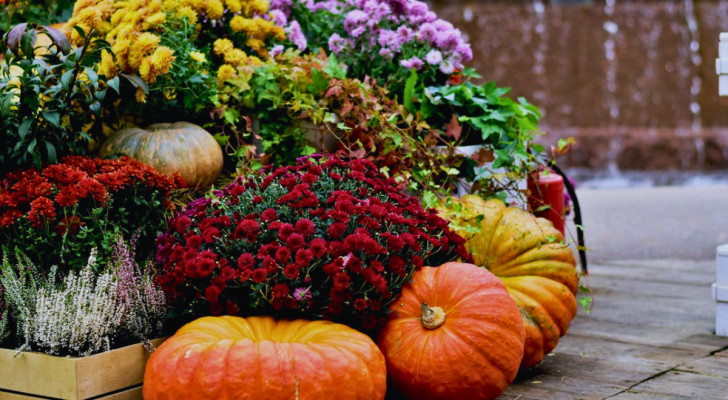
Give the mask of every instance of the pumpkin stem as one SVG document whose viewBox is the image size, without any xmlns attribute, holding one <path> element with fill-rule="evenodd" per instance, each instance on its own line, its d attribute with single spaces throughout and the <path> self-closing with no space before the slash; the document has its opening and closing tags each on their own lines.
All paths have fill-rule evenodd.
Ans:
<svg viewBox="0 0 728 400">
<path fill-rule="evenodd" d="M 441 326 L 445 322 L 446 318 L 446 314 L 441 307 L 431 307 L 426 303 L 421 303 L 421 309 L 422 313 L 421 320 L 422 325 L 427 329 L 435 329 Z"/>
</svg>

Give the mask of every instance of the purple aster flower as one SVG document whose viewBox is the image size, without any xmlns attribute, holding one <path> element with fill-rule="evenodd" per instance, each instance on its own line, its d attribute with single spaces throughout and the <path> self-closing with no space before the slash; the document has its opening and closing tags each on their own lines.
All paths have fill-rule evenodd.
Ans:
<svg viewBox="0 0 728 400">
<path fill-rule="evenodd" d="M 424 64 L 422 60 L 417 57 L 413 57 L 405 60 L 401 60 L 400 63 L 404 68 L 409 69 L 413 69 L 417 70 L 421 69 Z"/>
<path fill-rule="evenodd" d="M 436 41 L 437 47 L 443 50 L 450 51 L 454 51 L 457 47 L 462 41 L 462 37 L 460 31 L 456 29 L 451 29 L 453 30 L 442 31 L 438 33 L 436 37 Z"/>
<path fill-rule="evenodd" d="M 283 53 L 284 50 L 284 46 L 279 44 L 280 45 L 276 45 L 269 51 L 269 55 L 272 57 L 275 57 Z"/>
<path fill-rule="evenodd" d="M 301 28 L 298 21 L 293 20 L 287 28 L 286 31 L 289 40 L 296 45 L 298 49 L 302 51 L 306 49 L 307 45 L 307 41 L 306 37 L 302 34 Z"/>
<path fill-rule="evenodd" d="M 437 20 L 433 22 L 433 24 L 435 28 L 438 32 L 443 32 L 450 31 L 455 29 L 453 25 L 449 22 L 441 19 L 437 19 Z"/>
<path fill-rule="evenodd" d="M 369 19 L 369 16 L 364 12 L 360 10 L 351 10 L 346 16 L 344 23 L 344 27 L 347 32 L 352 36 L 357 37 L 363 33 L 362 25 Z M 353 32 L 357 32 L 356 34 Z"/>
<path fill-rule="evenodd" d="M 447 75 L 451 75 L 455 71 L 455 66 L 451 59 L 446 59 L 440 64 L 440 68 L 439 68 L 441 72 Z"/>
<path fill-rule="evenodd" d="M 281 26 L 286 26 L 288 22 L 288 19 L 285 13 L 279 9 L 274 9 L 269 12 L 271 19 L 276 25 Z"/>
<path fill-rule="evenodd" d="M 394 55 L 393 51 L 389 48 L 385 47 L 379 50 L 379 55 L 383 57 L 388 60 L 389 60 L 393 59 Z"/>
<path fill-rule="evenodd" d="M 329 39 L 328 44 L 330 51 L 338 55 L 344 48 L 347 42 L 337 33 L 333 33 Z"/>
<path fill-rule="evenodd" d="M 311 299 L 312 297 L 311 289 L 312 288 L 309 287 L 305 288 L 296 288 L 294 291 L 293 296 L 296 300 L 301 301 L 306 301 Z"/>
<path fill-rule="evenodd" d="M 286 15 L 290 15 L 290 8 L 292 4 L 292 0 L 270 0 L 270 9 L 273 10 L 279 10 L 283 11 Z"/>
<path fill-rule="evenodd" d="M 425 23 L 420 26 L 419 31 L 419 39 L 422 41 L 427 41 L 433 43 L 436 41 L 437 31 L 434 25 L 430 23 Z"/>
<path fill-rule="evenodd" d="M 400 44 L 397 32 L 390 30 L 380 30 L 379 35 L 378 42 L 380 46 L 386 47 L 390 47 L 399 48 Z"/>
<path fill-rule="evenodd" d="M 408 0 L 384 0 L 389 6 L 395 14 L 400 15 L 404 14 L 407 10 L 407 6 Z"/>
<path fill-rule="evenodd" d="M 443 57 L 441 52 L 433 49 L 425 56 L 425 60 L 428 64 L 432 65 L 436 65 L 442 62 L 443 61 Z"/>
<path fill-rule="evenodd" d="M 408 27 L 404 25 L 401 25 L 397 30 L 397 34 L 398 40 L 400 45 L 402 45 L 409 42 L 414 38 L 414 34 L 413 30 Z"/>
<path fill-rule="evenodd" d="M 463 41 L 461 41 L 461 42 L 457 47 L 454 52 L 459 55 L 463 63 L 467 63 L 473 59 L 473 53 L 470 44 Z"/>
</svg>

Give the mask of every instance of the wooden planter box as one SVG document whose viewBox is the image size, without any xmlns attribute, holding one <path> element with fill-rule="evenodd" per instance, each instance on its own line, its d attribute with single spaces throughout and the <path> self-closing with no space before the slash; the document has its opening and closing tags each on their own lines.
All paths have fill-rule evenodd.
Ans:
<svg viewBox="0 0 728 400">
<path fill-rule="evenodd" d="M 146 362 L 150 355 L 140 343 L 85 357 L 75 358 L 50 356 L 42 353 L 24 352 L 16 357 L 16 349 L 0 349 L 0 400 L 54 398 L 78 400 L 83 399 L 108 399 L 121 400 L 142 399 L 142 385 Z M 151 341 L 155 348 L 163 342 L 164 338 Z"/>
</svg>

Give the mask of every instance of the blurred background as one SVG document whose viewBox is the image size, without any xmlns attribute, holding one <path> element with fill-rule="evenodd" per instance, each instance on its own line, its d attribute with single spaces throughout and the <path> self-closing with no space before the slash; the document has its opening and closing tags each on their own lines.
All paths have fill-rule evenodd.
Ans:
<svg viewBox="0 0 728 400">
<path fill-rule="evenodd" d="M 512 87 L 514 96 L 523 96 L 543 110 L 544 143 L 553 145 L 558 138 L 574 137 L 577 143 L 571 152 L 559 162 L 583 187 L 623 187 L 662 185 L 709 185 L 728 182 L 728 98 L 718 97 L 718 78 L 715 71 L 719 33 L 728 30 L 728 1 L 706 0 L 433 0 L 432 4 L 438 14 L 467 33 L 476 57 L 472 64 L 487 80 L 493 80 L 499 85 Z"/>
</svg>

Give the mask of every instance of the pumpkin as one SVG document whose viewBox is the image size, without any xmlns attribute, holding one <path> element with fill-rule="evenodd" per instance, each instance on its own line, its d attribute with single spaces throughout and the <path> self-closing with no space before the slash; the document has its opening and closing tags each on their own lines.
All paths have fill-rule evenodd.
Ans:
<svg viewBox="0 0 728 400">
<path fill-rule="evenodd" d="M 386 370 L 383 355 L 369 337 L 347 326 L 326 321 L 288 320 L 276 320 L 270 317 L 242 317 L 224 316 L 200 318 L 182 327 L 153 353 L 147 363 L 144 377 L 143 396 L 145 400 L 180 399 L 213 400 L 270 399 L 383 399 L 386 391 Z"/>
<path fill-rule="evenodd" d="M 476 265 L 486 268 L 501 279 L 521 310 L 526 332 L 526 339 L 522 368 L 528 368 L 537 364 L 557 346 L 560 337 L 566 333 L 577 311 L 576 294 L 578 287 L 578 275 L 572 250 L 563 243 L 563 236 L 548 220 L 536 217 L 519 208 L 509 207 L 499 200 L 484 201 L 478 196 L 468 195 L 454 201 L 448 209 L 441 209 L 441 216 L 452 221 L 452 226 L 466 238 L 466 247 L 472 254 Z M 466 228 L 479 227 L 479 232 Z"/>
<path fill-rule="evenodd" d="M 188 187 L 205 187 L 211 185 L 221 172 L 223 164 L 223 156 L 221 148 L 213 136 L 199 126 L 184 121 L 174 123 L 161 123 L 153 124 L 144 129 L 137 127 L 125 128 L 114 133 L 101 145 L 100 157 L 116 154 L 123 154 L 149 165 L 164 174 L 169 175 L 177 172 L 186 183 Z"/>
<path fill-rule="evenodd" d="M 438 267 L 424 267 L 414 274 L 411 282 L 404 287 L 399 298 L 390 308 L 391 314 L 377 341 L 387 361 L 387 370 L 391 381 L 407 398 L 420 400 L 437 399 L 492 399 L 498 396 L 516 376 L 523 352 L 524 328 L 518 308 L 501 281 L 488 271 L 470 264 L 451 262 Z"/>
</svg>

